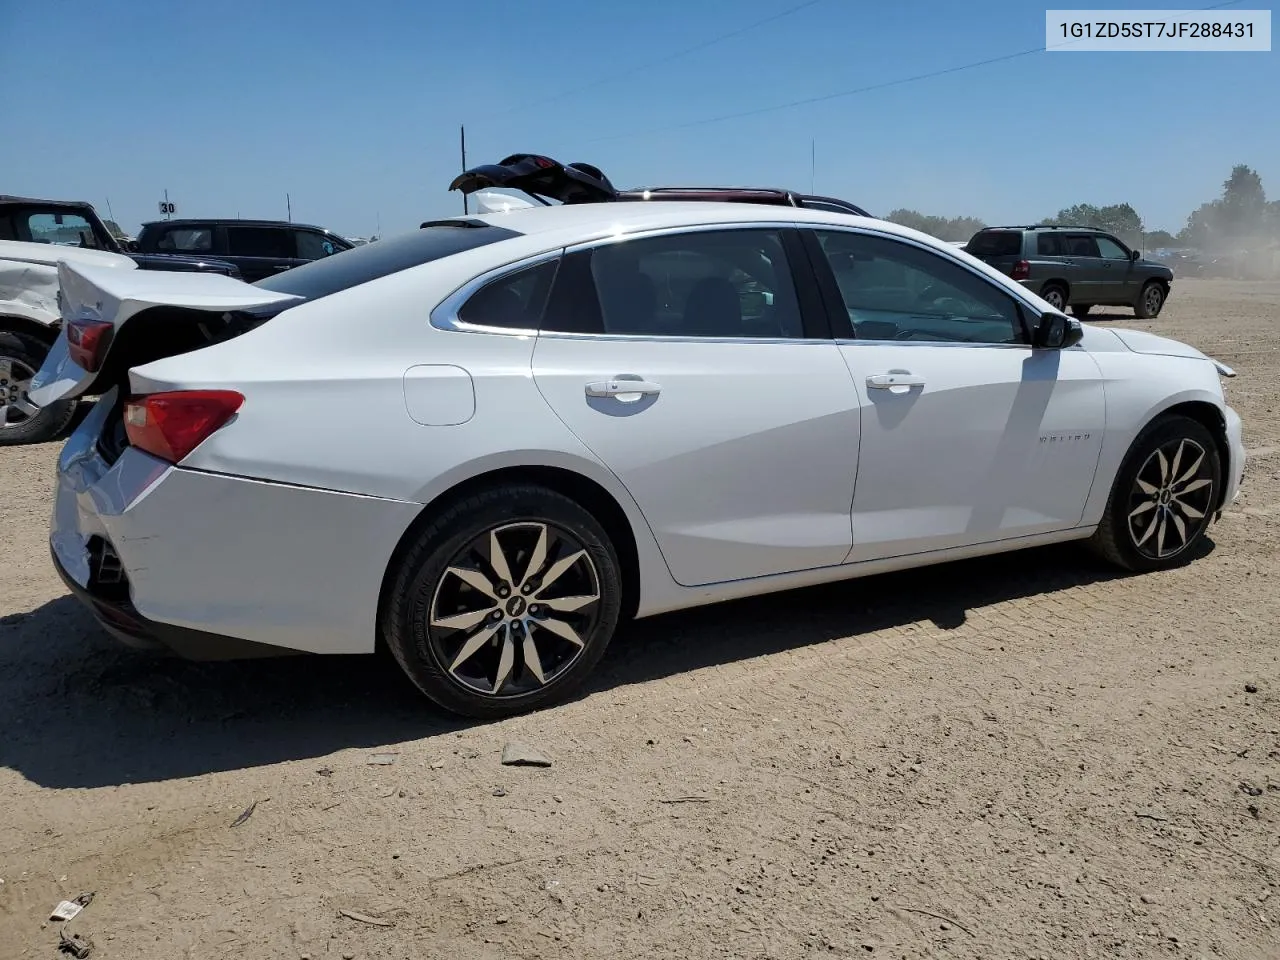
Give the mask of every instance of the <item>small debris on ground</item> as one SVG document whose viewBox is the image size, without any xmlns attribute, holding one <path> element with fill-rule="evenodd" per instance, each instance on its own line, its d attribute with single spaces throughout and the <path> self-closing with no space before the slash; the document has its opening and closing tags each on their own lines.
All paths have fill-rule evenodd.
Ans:
<svg viewBox="0 0 1280 960">
<path fill-rule="evenodd" d="M 517 742 L 507 742 L 502 751 L 501 764 L 511 766 L 524 766 L 549 767 L 553 764 L 551 759 L 533 748 Z"/>
<path fill-rule="evenodd" d="M 315 772 L 322 777 L 331 777 L 334 771 L 330 768 L 326 767 L 322 767 Z"/>
<path fill-rule="evenodd" d="M 504 797 L 508 794 L 504 787 L 496 787 L 492 792 L 493 797 Z"/>
<path fill-rule="evenodd" d="M 232 828 L 237 827 L 248 821 L 253 814 L 256 808 L 258 802 L 254 800 L 230 825 Z"/>
<path fill-rule="evenodd" d="M 1238 788 L 1243 792 L 1252 797 L 1257 797 L 1263 795 L 1264 790 L 1246 781 L 1241 781 Z"/>
<path fill-rule="evenodd" d="M 351 910 L 345 909 L 340 909 L 338 913 L 347 918 L 361 923 L 383 927 L 389 927 L 393 926 L 393 922 L 385 919 L 375 917 Z"/>
<path fill-rule="evenodd" d="M 89 957 L 94 948 L 94 944 L 89 938 L 76 934 L 67 934 L 65 930 L 59 930 L 59 952 L 66 953 L 80 960 Z"/>
<path fill-rule="evenodd" d="M 398 758 L 398 754 L 394 753 L 377 753 L 370 756 L 367 762 L 370 765 L 391 765 L 395 763 Z"/>
<path fill-rule="evenodd" d="M 1258 693 L 1258 688 L 1255 684 L 1251 683 L 1246 683 L 1244 688 L 1246 693 Z"/>
<path fill-rule="evenodd" d="M 49 919 L 55 921 L 69 921 L 74 918 L 86 907 L 91 903 L 95 895 L 91 892 L 79 896 L 72 900 L 63 900 L 53 909 Z"/>
<path fill-rule="evenodd" d="M 510 917 L 504 914 L 496 916 L 495 923 L 499 925 L 503 925 L 509 923 Z"/>
</svg>

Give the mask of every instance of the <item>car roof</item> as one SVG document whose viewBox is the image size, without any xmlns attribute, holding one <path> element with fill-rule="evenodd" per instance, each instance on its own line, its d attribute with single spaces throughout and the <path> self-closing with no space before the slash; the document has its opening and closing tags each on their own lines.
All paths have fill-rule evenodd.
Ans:
<svg viewBox="0 0 1280 960">
<path fill-rule="evenodd" d="M 506 228 L 537 240 L 545 248 L 591 241 L 612 235 L 687 226 L 751 223 L 779 223 L 815 226 L 855 226 L 925 242 L 938 249 L 954 249 L 926 234 L 879 219 L 817 209 L 706 201 L 670 201 L 654 204 L 616 201 L 531 207 L 433 222 L 438 223 L 478 222 Z"/>
<path fill-rule="evenodd" d="M 998 231 L 1029 230 L 1070 230 L 1080 232 L 1088 232 L 1107 233 L 1101 228 L 1067 224 L 1061 224 L 1041 223 L 1043 224 L 1025 225 L 991 226 L 982 228 L 977 232 Z"/>
<path fill-rule="evenodd" d="M 189 227 L 203 225 L 221 225 L 254 226 L 311 229 L 327 233 L 333 232 L 322 227 L 305 223 L 286 221 L 211 217 L 206 218 L 177 218 L 144 222 L 141 226 L 146 227 L 163 225 Z"/>
<path fill-rule="evenodd" d="M 7 195 L 0 194 L 0 204 L 27 205 L 35 205 L 51 207 L 61 207 L 69 209 L 76 209 L 91 208 L 92 204 L 87 201 L 67 200 L 55 200 Z"/>
</svg>

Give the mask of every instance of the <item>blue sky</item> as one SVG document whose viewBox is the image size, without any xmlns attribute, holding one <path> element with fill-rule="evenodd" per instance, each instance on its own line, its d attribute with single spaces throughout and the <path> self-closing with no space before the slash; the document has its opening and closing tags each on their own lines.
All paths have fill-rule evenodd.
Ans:
<svg viewBox="0 0 1280 960">
<path fill-rule="evenodd" d="M 524 150 L 595 163 L 621 186 L 685 182 L 810 186 L 810 140 L 816 142 L 815 188 L 882 213 L 903 205 L 933 214 L 981 216 L 989 222 L 1023 222 L 1077 202 L 1131 202 L 1153 228 L 1179 229 L 1192 208 L 1216 195 L 1234 163 L 1249 163 L 1280 198 L 1280 125 L 1273 119 L 1280 68 L 1276 53 L 1042 53 L 858 95 L 741 119 L 669 129 L 675 125 L 841 91 L 1044 45 L 1044 4 L 1017 0 L 818 1 L 763 26 L 657 65 L 652 62 L 800 4 L 800 0 L 607 0 L 598 3 L 228 0 L 216 4 L 154 0 L 0 0 L 0 192 L 90 200 L 130 229 L 153 217 L 164 187 L 182 215 L 283 218 L 288 191 L 296 218 L 352 235 L 393 232 L 462 208 L 445 187 L 458 168 L 458 126 L 465 122 L 472 165 Z M 1126 8 L 1173 8 L 1181 4 L 1128 1 Z M 1237 9 L 1266 8 L 1246 0 Z"/>
</svg>

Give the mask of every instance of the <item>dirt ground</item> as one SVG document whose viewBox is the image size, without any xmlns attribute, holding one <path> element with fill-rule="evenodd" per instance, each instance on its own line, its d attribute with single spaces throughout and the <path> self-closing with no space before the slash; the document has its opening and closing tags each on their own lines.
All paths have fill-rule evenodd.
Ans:
<svg viewBox="0 0 1280 960">
<path fill-rule="evenodd" d="M 373 658 L 287 660 L 205 665 L 153 658 L 116 647 L 67 596 L 48 563 L 45 528 L 57 445 L 1 450 L 0 738 L 0 959 L 55 956 L 59 925 L 45 920 L 59 899 L 97 893 L 70 929 L 96 941 L 95 959 L 247 958 L 812 958 L 1280 957 L 1280 326 L 1280 283 L 1180 281 L 1161 319 L 1144 323 L 1118 311 L 1096 319 L 1183 338 L 1239 369 L 1228 395 L 1243 417 L 1250 457 L 1243 496 L 1212 531 L 1207 554 L 1176 573 L 1123 578 L 1069 546 L 796 592 L 642 622 L 619 637 L 588 696 L 561 708 L 486 726 L 460 723 L 435 714 L 388 662 Z M 549 769 L 500 766 L 502 745 L 514 739 L 552 756 Z"/>
</svg>

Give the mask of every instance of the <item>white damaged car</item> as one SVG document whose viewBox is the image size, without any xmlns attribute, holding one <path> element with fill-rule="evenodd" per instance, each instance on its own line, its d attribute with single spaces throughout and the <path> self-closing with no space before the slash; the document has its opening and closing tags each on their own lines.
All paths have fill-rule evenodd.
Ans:
<svg viewBox="0 0 1280 960">
<path fill-rule="evenodd" d="M 558 205 L 437 221 L 251 285 L 220 276 L 107 269 L 69 261 L 60 265 L 65 329 L 30 391 L 40 404 L 94 392 L 104 395 L 62 450 L 50 540 L 54 562 L 71 590 L 122 640 L 208 658 L 263 652 L 366 653 L 385 642 L 413 681 L 438 705 L 480 718 L 504 715 L 565 699 L 587 678 L 623 618 L 1043 544 L 1081 540 L 1124 569 L 1153 572 L 1195 559 L 1211 520 L 1236 497 L 1244 466 L 1240 419 L 1225 402 L 1221 378 L 1233 373 L 1192 347 L 1157 336 L 1082 325 L 954 246 L 887 222 L 824 211 L 738 203 L 625 202 Z"/>
</svg>

